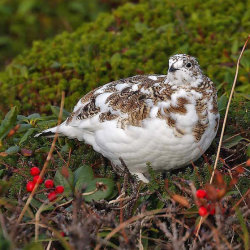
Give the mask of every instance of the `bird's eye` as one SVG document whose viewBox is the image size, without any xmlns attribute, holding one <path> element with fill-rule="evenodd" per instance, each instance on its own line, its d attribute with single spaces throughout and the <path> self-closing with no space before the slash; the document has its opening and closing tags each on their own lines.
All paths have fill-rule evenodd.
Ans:
<svg viewBox="0 0 250 250">
<path fill-rule="evenodd" d="M 188 68 L 189 68 L 193 65 L 191 63 L 187 63 L 186 66 Z"/>
</svg>

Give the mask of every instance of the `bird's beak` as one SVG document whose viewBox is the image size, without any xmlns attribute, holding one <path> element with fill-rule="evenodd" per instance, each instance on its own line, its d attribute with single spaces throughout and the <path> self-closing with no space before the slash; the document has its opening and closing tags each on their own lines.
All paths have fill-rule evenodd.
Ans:
<svg viewBox="0 0 250 250">
<path fill-rule="evenodd" d="M 178 70 L 179 69 L 174 68 L 174 66 L 172 64 L 168 71 L 170 72 L 174 72 Z"/>
</svg>

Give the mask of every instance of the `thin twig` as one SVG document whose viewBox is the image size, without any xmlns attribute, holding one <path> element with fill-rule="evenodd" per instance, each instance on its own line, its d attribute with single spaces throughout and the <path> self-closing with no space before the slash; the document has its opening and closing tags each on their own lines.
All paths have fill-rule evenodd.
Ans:
<svg viewBox="0 0 250 250">
<path fill-rule="evenodd" d="M 40 215 L 43 209 L 47 204 L 45 203 L 43 203 L 39 208 L 35 216 L 35 241 L 39 240 L 38 239 L 39 229 L 39 225 Z"/>
<path fill-rule="evenodd" d="M 60 201 L 63 197 L 60 197 L 54 201 L 50 203 L 48 203 L 46 202 L 41 205 L 38 210 L 35 216 L 35 241 L 38 241 L 39 230 L 39 226 L 40 216 L 43 211 L 44 211 L 44 207 L 48 206 L 47 207 L 53 206 L 56 202 Z"/>
<path fill-rule="evenodd" d="M 218 161 L 219 157 L 220 151 L 222 144 L 224 132 L 227 120 L 228 113 L 234 91 L 235 88 L 238 75 L 240 61 L 247 44 L 249 40 L 250 36 L 250 35 L 249 35 L 243 47 L 237 62 L 236 71 L 234 80 L 231 91 L 227 106 L 223 123 L 223 125 L 220 138 L 219 144 L 218 148 L 215 162 L 212 174 L 210 180 L 210 184 L 212 183 L 214 176 Z"/>
<path fill-rule="evenodd" d="M 46 250 L 50 250 L 51 244 L 52 244 L 52 240 L 50 240 L 47 246 Z"/>
<path fill-rule="evenodd" d="M 162 209 L 157 209 L 149 211 L 144 212 L 146 213 L 139 214 L 135 216 L 134 216 L 120 224 L 115 228 L 106 236 L 104 240 L 107 241 L 111 238 L 118 232 L 124 228 L 125 228 L 132 223 L 140 219 L 142 219 L 147 216 L 150 216 L 161 213 L 165 213 L 169 211 L 169 208 L 166 208 Z M 99 250 L 101 247 L 101 243 L 99 243 L 95 248 L 95 250 Z"/>
<path fill-rule="evenodd" d="M 250 192 L 250 189 L 247 190 L 247 191 L 241 198 L 232 208 L 231 210 L 235 210 L 236 208 L 244 199 Z"/>
<path fill-rule="evenodd" d="M 43 166 L 42 170 L 40 174 L 40 176 L 42 179 L 44 175 L 50 161 L 55 147 L 56 141 L 58 137 L 58 135 L 57 130 L 53 140 L 49 153 Z M 34 188 L 29 196 L 29 197 L 19 216 L 17 221 L 17 225 L 20 223 L 31 201 L 32 200 L 37 188 L 38 188 L 39 183 L 37 181 Z M 62 92 L 62 97 L 61 101 L 59 117 L 58 118 L 58 122 L 57 126 L 59 126 L 61 122 L 62 118 L 63 109 L 65 97 L 65 92 Z"/>
<path fill-rule="evenodd" d="M 234 184 L 241 197 L 242 198 L 245 205 L 247 206 L 247 205 L 246 201 L 245 201 L 243 196 L 240 190 L 237 185 L 238 184 Z M 228 171 L 231 179 L 233 180 L 233 177 L 231 172 L 229 168 Z"/>
</svg>

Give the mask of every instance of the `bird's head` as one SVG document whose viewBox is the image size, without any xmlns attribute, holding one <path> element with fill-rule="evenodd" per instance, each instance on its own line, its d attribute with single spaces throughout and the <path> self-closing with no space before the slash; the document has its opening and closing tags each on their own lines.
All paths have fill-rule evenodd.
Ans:
<svg viewBox="0 0 250 250">
<path fill-rule="evenodd" d="M 177 54 L 175 55 L 170 57 L 169 62 L 169 67 L 168 71 L 167 80 L 170 84 L 175 85 L 187 85 L 187 84 L 192 86 L 197 87 L 201 80 L 203 75 L 199 65 L 197 61 L 194 57 L 184 54 Z"/>
</svg>

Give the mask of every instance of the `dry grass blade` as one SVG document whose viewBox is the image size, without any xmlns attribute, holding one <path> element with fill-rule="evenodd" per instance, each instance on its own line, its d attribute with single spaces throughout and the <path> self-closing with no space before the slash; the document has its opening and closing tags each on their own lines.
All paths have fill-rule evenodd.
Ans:
<svg viewBox="0 0 250 250">
<path fill-rule="evenodd" d="M 42 204 L 37 211 L 36 215 L 35 216 L 35 241 L 38 241 L 39 230 L 39 226 L 40 216 L 46 206 L 48 207 L 53 205 L 57 202 L 63 198 L 64 197 L 59 197 L 61 198 L 57 199 L 53 202 L 47 203 L 47 202 Z"/>
<path fill-rule="evenodd" d="M 237 79 L 238 75 L 240 61 L 242 57 L 244 51 L 246 47 L 250 37 L 250 35 L 249 35 L 243 47 L 238 59 L 237 63 L 235 76 L 231 91 L 227 106 L 223 123 L 220 139 L 218 148 L 215 162 L 212 174 L 210 180 L 210 185 L 213 181 L 213 180 L 216 168 L 217 168 L 217 164 L 219 159 L 220 151 L 222 145 L 223 137 L 227 120 L 229 109 L 233 95 L 236 84 Z"/>
<path fill-rule="evenodd" d="M 55 147 L 56 141 L 58 137 L 58 133 L 56 132 L 55 136 L 52 143 L 51 147 L 45 162 L 43 166 L 42 170 L 40 174 L 40 176 L 42 179 L 44 175 L 53 153 Z M 34 195 L 39 184 L 38 182 L 37 182 L 33 190 L 29 196 L 27 201 L 20 214 L 17 221 L 17 225 L 20 223 L 31 201 Z M 61 100 L 60 111 L 58 119 L 58 124 L 56 125 L 60 125 L 62 118 L 63 109 L 65 97 L 65 92 L 62 92 L 62 96 Z"/>
<path fill-rule="evenodd" d="M 128 226 L 130 224 L 134 222 L 147 216 L 150 216 L 161 213 L 165 213 L 169 211 L 169 208 L 164 208 L 166 209 L 157 209 L 145 212 L 146 213 L 139 214 L 135 216 L 132 217 L 126 221 L 122 223 L 120 223 L 118 227 L 117 227 L 113 230 L 105 237 L 104 241 L 106 242 L 111 238 L 117 233 L 121 230 Z M 101 244 L 98 244 L 95 248 L 95 250 L 99 250 L 101 248 Z"/>
</svg>

